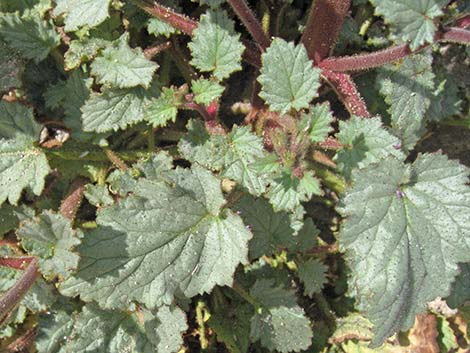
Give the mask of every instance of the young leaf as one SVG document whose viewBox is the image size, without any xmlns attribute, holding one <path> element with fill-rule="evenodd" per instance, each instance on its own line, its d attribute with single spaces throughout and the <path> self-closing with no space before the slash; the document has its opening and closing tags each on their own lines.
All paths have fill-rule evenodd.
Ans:
<svg viewBox="0 0 470 353">
<path fill-rule="evenodd" d="M 298 111 L 309 106 L 310 101 L 317 96 L 317 91 L 320 85 L 320 70 L 314 67 L 307 55 L 305 48 L 302 44 L 296 46 L 279 38 L 275 38 L 266 52 L 262 56 L 262 66 L 258 80 L 262 86 L 262 90 L 260 95 L 268 104 L 271 110 L 278 112 L 282 114 L 288 113 L 291 109 Z"/>
<path fill-rule="evenodd" d="M 97 82 L 103 84 L 107 84 L 113 87 L 122 88 L 131 88 L 139 85 L 148 88 L 152 80 L 153 75 L 158 66 L 157 64 L 147 59 L 140 48 L 132 49 L 128 43 L 128 35 L 124 35 L 111 46 L 106 47 L 100 55 L 96 57 L 91 66 L 91 73 L 97 77 Z"/>
<path fill-rule="evenodd" d="M 434 23 L 435 18 L 443 15 L 442 7 L 448 4 L 450 0 L 431 0 L 427 1 L 421 0 L 402 0 L 398 1 L 392 0 L 370 0 L 376 7 L 376 14 L 384 16 L 386 22 L 389 22 L 397 32 L 400 39 L 404 41 L 410 41 L 410 46 L 412 50 L 416 50 L 422 45 L 426 43 L 433 43 L 434 39 L 434 35 L 437 29 Z"/>
<path fill-rule="evenodd" d="M 49 174 L 50 168 L 46 157 L 44 153 L 34 146 L 34 140 L 24 135 L 19 135 L 14 139 L 8 140 L 0 139 L 0 206 L 7 199 L 11 204 L 16 205 L 20 198 L 22 191 L 27 187 L 31 189 L 35 195 L 40 195 L 44 187 L 45 181 L 45 177 Z"/>
<path fill-rule="evenodd" d="M 0 14 L 0 34 L 12 49 L 16 49 L 24 58 L 33 60 L 37 63 L 45 59 L 51 50 L 57 47 L 60 43 L 60 37 L 53 28 L 52 23 L 43 21 L 36 16 L 31 18 L 27 17 L 21 17 L 16 13 L 10 14 Z"/>
<path fill-rule="evenodd" d="M 182 97 L 172 86 L 171 88 L 163 87 L 161 95 L 157 98 L 151 101 L 148 106 L 146 110 L 146 119 L 155 127 L 165 126 L 170 121 L 175 121 L 178 113 L 178 109 L 182 104 Z"/>
<path fill-rule="evenodd" d="M 290 225 L 290 219 L 288 214 L 284 212 L 275 213 L 269 202 L 263 198 L 256 199 L 251 196 L 244 196 L 237 202 L 233 208 L 239 213 L 245 224 L 252 230 L 253 237 L 249 244 L 249 255 L 252 260 L 260 257 L 264 255 L 269 256 L 274 254 L 281 248 L 294 246 L 296 238 L 293 234 L 294 232 Z"/>
<path fill-rule="evenodd" d="M 128 126 L 144 120 L 145 116 L 145 108 L 148 104 L 152 95 L 152 92 L 144 90 L 141 86 L 129 89 L 106 89 L 101 93 L 93 93 L 85 103 L 82 109 L 83 130 L 91 132 L 104 132 L 113 130 L 124 129 Z"/>
<path fill-rule="evenodd" d="M 222 209 L 225 202 L 220 187 L 220 182 L 208 172 L 194 166 L 191 170 L 177 169 L 162 173 L 159 180 L 140 179 L 136 186 L 135 195 L 123 200 L 118 204 L 100 211 L 98 217 L 99 226 L 93 233 L 86 236 L 80 249 L 81 259 L 78 274 L 62 283 L 61 292 L 69 296 L 80 295 L 83 300 L 96 300 L 103 308 L 126 307 L 134 300 L 152 308 L 165 303 L 171 303 L 177 290 L 189 298 L 199 293 L 210 292 L 215 285 L 231 285 L 233 272 L 238 264 L 247 262 L 248 242 L 251 237 L 239 216 L 226 209 Z"/>
<path fill-rule="evenodd" d="M 220 98 L 225 88 L 218 83 L 214 81 L 205 79 L 199 79 L 191 82 L 191 88 L 194 95 L 194 99 L 196 103 L 207 105 L 219 98 Z"/>
<path fill-rule="evenodd" d="M 70 70 L 78 68 L 83 61 L 89 61 L 93 59 L 98 53 L 100 49 L 107 47 L 113 44 L 105 39 L 93 37 L 91 38 L 76 39 L 71 41 L 68 49 L 64 56 L 65 69 Z"/>
<path fill-rule="evenodd" d="M 288 352 L 292 351 L 297 352 L 306 349 L 311 345 L 312 333 L 309 320 L 306 316 L 302 308 L 296 304 L 296 300 L 294 292 L 280 287 L 276 287 L 273 281 L 269 279 L 258 279 L 250 291 L 251 295 L 260 302 L 261 307 L 251 320 L 251 330 L 250 335 L 253 340 L 260 340 L 260 344 L 271 351 Z"/>
<path fill-rule="evenodd" d="M 400 140 L 396 137 L 392 135 L 383 128 L 380 118 L 376 117 L 368 119 L 363 119 L 359 117 L 353 116 L 349 121 L 340 121 L 339 126 L 339 132 L 337 136 L 344 148 L 338 152 L 335 158 L 338 164 L 338 169 L 349 179 L 354 168 L 362 168 L 370 164 L 374 163 L 387 156 L 392 155 L 400 159 L 406 158 L 400 150 Z"/>
<path fill-rule="evenodd" d="M 397 136 L 402 140 L 402 147 L 406 150 L 412 149 L 421 136 L 423 129 L 423 121 L 426 111 L 430 105 L 432 94 L 434 90 L 434 75 L 432 72 L 432 59 L 430 55 L 418 54 L 405 58 L 401 63 L 384 67 L 378 77 L 378 81 L 380 85 L 380 92 L 385 98 L 386 103 L 390 105 L 389 111 L 391 115 L 393 132 Z"/>
<path fill-rule="evenodd" d="M 21 241 L 23 248 L 30 254 L 39 257 L 39 270 L 45 277 L 50 279 L 58 276 L 64 278 L 77 268 L 79 256 L 71 250 L 80 243 L 80 239 L 72 228 L 70 221 L 61 215 L 48 211 L 44 211 L 40 216 L 22 222 L 17 232 L 17 235 Z"/>
<path fill-rule="evenodd" d="M 148 20 L 147 29 L 149 33 L 157 37 L 161 35 L 162 35 L 168 38 L 173 34 L 176 33 L 176 29 L 165 22 L 157 18 L 152 18 Z"/>
<path fill-rule="evenodd" d="M 4 101 L 0 101 L 0 138 L 11 139 L 20 134 L 25 135 L 33 139 L 38 139 L 41 129 L 41 125 L 36 122 L 34 118 L 33 111 L 29 108 L 17 102 L 11 103 Z"/>
<path fill-rule="evenodd" d="M 194 30 L 192 41 L 188 45 L 192 54 L 192 59 L 191 64 L 203 72 L 212 72 L 215 77 L 221 80 L 230 76 L 230 74 L 241 69 L 241 56 L 244 50 L 244 46 L 240 41 L 240 34 L 235 34 L 233 21 L 229 19 L 224 11 L 219 11 L 215 12 L 210 10 L 201 16 L 199 24 L 196 30 Z"/>
<path fill-rule="evenodd" d="M 327 101 L 326 103 L 316 105 L 311 108 L 308 114 L 303 114 L 302 119 L 303 120 L 300 124 L 305 127 L 308 131 L 312 142 L 321 142 L 325 140 L 328 135 L 333 129 L 331 125 L 334 121 L 334 117 L 330 109 L 330 105 Z"/>
<path fill-rule="evenodd" d="M 394 332 L 411 328 L 416 314 L 424 311 L 426 303 L 440 296 L 445 296 L 449 293 L 451 283 L 458 273 L 457 262 L 470 262 L 470 189 L 467 185 L 469 170 L 439 154 L 426 154 L 419 156 L 411 166 L 393 157 L 389 157 L 376 164 L 353 172 L 354 187 L 347 192 L 343 200 L 344 205 L 339 211 L 347 218 L 340 236 L 340 248 L 345 250 L 351 271 L 350 285 L 355 293 L 359 309 L 365 312 L 374 324 L 376 334 L 372 342 L 374 346 L 379 345 Z"/>
<path fill-rule="evenodd" d="M 65 14 L 65 31 L 76 31 L 81 27 L 87 26 L 88 27 L 94 27 L 105 21 L 105 19 L 109 17 L 109 6 L 112 0 L 56 0 L 56 6 L 54 10 L 54 15 L 57 16 Z"/>
<path fill-rule="evenodd" d="M 294 177 L 288 169 L 272 180 L 267 195 L 271 204 L 276 212 L 283 210 L 286 211 L 292 211 L 303 202 L 307 201 L 315 194 L 319 196 L 322 192 L 319 181 L 314 177 L 312 172 L 305 173 L 300 179 L 295 176 Z"/>
<path fill-rule="evenodd" d="M 327 270 L 327 267 L 316 259 L 310 259 L 305 262 L 301 262 L 298 266 L 299 272 L 299 277 L 301 281 L 304 285 L 304 294 L 311 297 L 315 293 L 320 293 L 323 287 L 326 282 L 325 274 Z"/>
</svg>

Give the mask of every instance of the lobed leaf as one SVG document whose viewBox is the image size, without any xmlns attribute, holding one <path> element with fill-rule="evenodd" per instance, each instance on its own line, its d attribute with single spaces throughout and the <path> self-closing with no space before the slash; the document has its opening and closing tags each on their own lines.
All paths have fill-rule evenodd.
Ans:
<svg viewBox="0 0 470 353">
<path fill-rule="evenodd" d="M 105 21 L 109 16 L 109 7 L 112 0 L 56 0 L 56 5 L 54 9 L 54 16 L 65 15 L 65 31 L 76 31 L 80 28 L 85 26 L 88 27 L 95 27 Z"/>
</svg>

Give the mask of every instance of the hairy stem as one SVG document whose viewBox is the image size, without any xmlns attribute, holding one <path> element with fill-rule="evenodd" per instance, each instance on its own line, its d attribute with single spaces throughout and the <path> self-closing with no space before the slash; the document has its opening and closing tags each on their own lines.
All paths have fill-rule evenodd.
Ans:
<svg viewBox="0 0 470 353">
<path fill-rule="evenodd" d="M 262 27 L 260 23 L 256 18 L 251 10 L 248 6 L 245 0 L 228 0 L 230 5 L 250 33 L 253 38 L 259 45 L 263 51 L 270 45 L 270 40 L 267 36 Z"/>
<path fill-rule="evenodd" d="M 470 45 L 470 30 L 460 28 L 452 27 L 447 29 L 442 33 L 442 37 L 438 40 L 445 42 L 451 42 L 458 43 L 466 45 Z"/>
<path fill-rule="evenodd" d="M 336 92 L 345 106 L 348 111 L 352 114 L 361 117 L 367 118 L 371 116 L 354 82 L 350 76 L 344 73 L 327 70 L 323 69 L 322 76 L 330 85 Z"/>
<path fill-rule="evenodd" d="M 4 324 L 9 315 L 16 307 L 21 300 L 35 282 L 39 275 L 37 264 L 37 260 L 35 257 L 29 264 L 22 276 L 5 294 L 0 300 L 0 327 Z"/>
<path fill-rule="evenodd" d="M 307 22 L 301 41 L 306 47 L 309 57 L 317 64 L 330 55 L 330 51 L 338 37 L 340 32 L 346 15 L 349 9 L 351 0 L 315 0 L 310 10 Z"/>
<path fill-rule="evenodd" d="M 12 257 L 6 256 L 1 258 L 0 259 L 0 266 L 2 266 L 11 268 L 19 270 L 24 270 L 27 264 L 28 266 L 34 258 L 34 257 L 25 256 L 21 257 Z"/>
<path fill-rule="evenodd" d="M 73 181 L 71 185 L 67 195 L 62 201 L 60 208 L 60 214 L 66 218 L 70 220 L 74 220 L 83 199 L 85 190 L 85 185 L 87 184 L 87 180 L 83 178 L 79 177 Z"/>
<path fill-rule="evenodd" d="M 149 47 L 144 50 L 144 54 L 146 58 L 150 60 L 157 55 L 162 52 L 170 48 L 172 44 L 170 41 L 169 41 Z"/>
<path fill-rule="evenodd" d="M 456 20 L 454 24 L 456 27 L 463 28 L 470 27 L 470 14 L 466 14 L 466 15 L 460 17 Z"/>
<path fill-rule="evenodd" d="M 32 346 L 36 338 L 37 332 L 37 328 L 35 327 L 28 330 L 21 336 L 7 346 L 5 351 L 3 352 L 6 353 L 28 353 L 28 347 Z"/>
</svg>

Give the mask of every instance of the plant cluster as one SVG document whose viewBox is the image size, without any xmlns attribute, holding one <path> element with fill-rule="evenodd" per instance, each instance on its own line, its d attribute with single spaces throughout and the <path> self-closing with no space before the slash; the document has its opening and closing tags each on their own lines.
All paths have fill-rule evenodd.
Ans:
<svg viewBox="0 0 470 353">
<path fill-rule="evenodd" d="M 470 2 L 447 0 L 166 0 L 0 0 L 0 282 L 0 352 L 78 353 L 271 352 L 377 353 L 382 352 L 464 352 L 469 348 L 470 290 L 470 190 L 469 186 L 470 116 Z M 450 144 L 438 137 L 450 132 Z"/>
</svg>

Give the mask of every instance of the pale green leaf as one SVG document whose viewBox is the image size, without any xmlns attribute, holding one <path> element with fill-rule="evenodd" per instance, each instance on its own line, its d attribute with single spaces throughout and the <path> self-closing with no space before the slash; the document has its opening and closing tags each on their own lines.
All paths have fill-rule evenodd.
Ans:
<svg viewBox="0 0 470 353">
<path fill-rule="evenodd" d="M 80 240 L 75 231 L 71 228 L 71 221 L 59 214 L 56 214 L 51 211 L 45 211 L 37 217 L 22 222 L 17 234 L 23 247 L 30 255 L 37 256 L 39 260 L 39 270 L 45 277 L 50 279 L 58 276 L 64 278 L 77 268 L 79 258 L 77 254 L 72 251 L 74 247 L 80 244 Z"/>
<path fill-rule="evenodd" d="M 338 168 L 346 178 L 350 179 L 352 170 L 356 168 L 361 168 L 366 166 L 390 155 L 403 159 L 405 158 L 400 148 L 400 140 L 383 128 L 380 118 L 376 117 L 368 119 L 364 119 L 353 115 L 350 120 L 339 122 L 339 132 L 336 136 L 344 147 L 337 154 L 335 158 L 338 164 Z"/>
<path fill-rule="evenodd" d="M 156 348 L 155 352 L 162 353 L 169 353 L 178 352 L 183 343 L 182 335 L 188 328 L 186 320 L 186 314 L 178 307 L 161 306 L 157 311 L 156 316 L 157 325 L 153 322 L 147 325 L 148 334 Z"/>
<path fill-rule="evenodd" d="M 106 40 L 99 38 L 85 38 L 81 39 L 76 39 L 71 41 L 68 49 L 64 55 L 65 67 L 68 71 L 79 67 L 82 62 L 86 61 L 90 61 L 98 54 L 99 50 L 108 46 L 112 46 L 112 43 Z"/>
<path fill-rule="evenodd" d="M 191 82 L 191 89 L 194 94 L 194 98 L 195 102 L 201 104 L 208 105 L 221 97 L 221 96 L 224 91 L 225 87 L 214 81 L 206 79 L 199 79 Z"/>
<path fill-rule="evenodd" d="M 308 107 L 311 100 L 318 95 L 317 91 L 320 85 L 320 70 L 313 67 L 313 63 L 308 57 L 305 48 L 302 44 L 294 46 L 293 42 L 289 43 L 280 38 L 275 38 L 268 49 L 262 56 L 262 66 L 258 80 L 262 86 L 262 90 L 260 95 L 268 104 L 271 110 L 284 114 L 293 109 L 297 111 Z"/>
<path fill-rule="evenodd" d="M 168 122 L 176 120 L 178 109 L 182 104 L 182 98 L 180 94 L 172 87 L 168 88 L 167 87 L 163 87 L 161 95 L 157 98 L 151 101 L 148 106 L 146 110 L 146 119 L 155 127 L 166 126 Z"/>
<path fill-rule="evenodd" d="M 157 18 L 152 18 L 148 20 L 147 25 L 147 29 L 149 33 L 153 35 L 158 37 L 158 36 L 162 35 L 168 38 L 173 34 L 176 33 L 176 29 L 165 22 Z"/>
<path fill-rule="evenodd" d="M 20 198 L 23 189 L 28 188 L 36 195 L 40 195 L 44 187 L 45 182 L 45 178 L 49 173 L 50 170 L 47 159 L 44 153 L 33 145 L 34 140 L 24 135 L 20 135 L 13 140 L 0 139 L 0 206 L 7 199 L 12 204 L 16 205 Z"/>
<path fill-rule="evenodd" d="M 102 209 L 98 214 L 98 228 L 90 234 L 86 235 L 80 248 L 81 261 L 77 275 L 63 282 L 61 286 L 62 293 L 71 296 L 80 295 L 84 301 L 95 300 L 105 308 L 127 307 L 133 300 L 152 308 L 164 303 L 171 303 L 176 292 L 180 292 L 189 297 L 212 290 L 215 285 L 231 285 L 233 273 L 238 264 L 247 262 L 248 242 L 251 237 L 240 218 L 227 209 L 222 209 L 224 202 L 219 180 L 203 169 L 193 167 L 192 170 L 179 169 L 162 172 L 161 180 L 141 179 L 137 182 L 134 195 L 109 208 Z"/>
<path fill-rule="evenodd" d="M 294 177 L 288 169 L 272 180 L 267 195 L 271 204 L 276 212 L 283 210 L 286 211 L 292 211 L 299 206 L 301 202 L 307 202 L 314 194 L 318 195 L 322 194 L 319 181 L 314 177 L 312 172 L 306 172 L 300 179 L 295 176 Z"/>
<path fill-rule="evenodd" d="M 131 88 L 139 85 L 148 88 L 152 80 L 153 75 L 158 66 L 157 64 L 149 60 L 145 57 L 141 48 L 132 49 L 128 43 L 128 35 L 125 34 L 111 46 L 106 47 L 98 57 L 96 57 L 91 65 L 91 73 L 97 77 L 97 82 L 103 84 L 107 84 L 113 87 L 122 88 Z"/>
<path fill-rule="evenodd" d="M 401 139 L 401 144 L 404 150 L 411 150 L 424 132 L 423 122 L 425 114 L 431 103 L 432 92 L 434 91 L 434 75 L 432 71 L 432 59 L 430 55 L 421 54 L 417 54 L 406 58 L 402 62 L 392 65 L 387 65 L 381 69 L 378 79 L 381 94 L 385 97 L 386 103 L 390 106 L 389 113 L 391 113 L 393 133 Z"/>
<path fill-rule="evenodd" d="M 446 77 L 446 72 L 442 72 L 437 75 L 435 80 L 438 84 L 435 91 L 431 99 L 431 103 L 426 113 L 426 119 L 429 121 L 439 122 L 447 118 L 460 114 L 462 105 L 463 103 L 459 94 L 459 89 L 455 81 Z"/>
<path fill-rule="evenodd" d="M 25 135 L 33 139 L 39 139 L 40 129 L 41 131 L 41 125 L 35 121 L 32 109 L 27 107 L 24 105 L 17 102 L 10 103 L 5 101 L 0 101 L 0 138 L 12 139 L 19 134 Z"/>
<path fill-rule="evenodd" d="M 434 20 L 439 16 L 443 15 L 442 8 L 449 3 L 449 0 L 370 0 L 376 7 L 376 14 L 383 16 L 386 22 L 390 23 L 392 27 L 396 32 L 399 38 L 403 41 L 409 41 L 412 50 L 418 49 L 422 44 L 434 42 L 434 35 L 437 29 Z"/>
<path fill-rule="evenodd" d="M 334 121 L 334 117 L 331 111 L 329 102 L 324 102 L 326 103 L 316 105 L 311 108 L 308 114 L 303 114 L 302 119 L 301 125 L 308 131 L 310 138 L 312 142 L 320 142 L 324 141 L 329 134 L 333 129 L 331 125 Z"/>
<path fill-rule="evenodd" d="M 51 22 L 46 22 L 35 16 L 31 18 L 25 17 L 21 17 L 15 12 L 10 14 L 0 14 L 0 35 L 8 44 L 11 48 L 16 49 L 21 56 L 27 59 L 32 59 L 37 63 L 45 59 L 51 50 L 57 47 L 60 43 L 60 36 L 54 29 Z"/>
<path fill-rule="evenodd" d="M 353 172 L 353 188 L 348 191 L 343 200 L 344 206 L 339 210 L 346 219 L 339 238 L 341 249 L 345 251 L 351 272 L 349 285 L 356 298 L 358 307 L 374 324 L 375 337 L 372 344 L 378 346 L 390 335 L 400 330 L 406 330 L 412 326 L 416 314 L 424 311 L 427 303 L 439 296 L 444 297 L 449 294 L 452 282 L 458 273 L 457 262 L 470 262 L 470 189 L 468 185 L 469 169 L 439 154 L 427 154 L 419 156 L 413 164 L 405 164 L 393 157 L 389 157 L 376 164 Z"/>
<path fill-rule="evenodd" d="M 114 200 L 110 194 L 106 185 L 102 185 L 86 184 L 84 195 L 91 204 L 97 207 L 109 206 L 113 204 Z"/>
<path fill-rule="evenodd" d="M 52 7 L 51 0 L 2 0 L 0 3 L 0 12 L 14 12 L 18 11 L 22 16 L 23 14 L 34 15 L 36 14 L 43 18 L 44 13 L 48 11 Z"/>
<path fill-rule="evenodd" d="M 144 120 L 145 116 L 145 109 L 149 102 L 151 97 L 151 92 L 145 90 L 141 87 L 127 89 L 106 89 L 101 93 L 93 93 L 82 108 L 83 116 L 82 114 L 83 127 L 84 131 L 104 132 L 113 130 L 124 129 L 128 126 Z"/>
<path fill-rule="evenodd" d="M 240 34 L 235 34 L 233 21 L 229 19 L 224 11 L 209 11 L 201 16 L 197 29 L 194 30 L 192 40 L 188 45 L 192 54 L 191 64 L 201 71 L 206 72 L 212 72 L 214 76 L 220 80 L 228 77 L 232 73 L 241 69 L 241 56 L 244 50 L 244 46 L 240 41 Z"/>
<path fill-rule="evenodd" d="M 105 21 L 105 19 L 109 17 L 109 6 L 112 0 L 56 0 L 56 6 L 54 10 L 54 16 L 65 15 L 65 31 L 75 31 L 84 26 L 90 27 L 94 27 Z"/>
<path fill-rule="evenodd" d="M 311 297 L 314 293 L 318 293 L 322 290 L 324 285 L 327 281 L 326 280 L 325 274 L 327 270 L 327 267 L 316 259 L 310 259 L 304 262 L 298 263 L 299 277 L 304 286 L 304 294 Z"/>
<path fill-rule="evenodd" d="M 292 351 L 297 352 L 307 349 L 311 344 L 311 340 L 313 335 L 309 320 L 305 315 L 304 310 L 296 304 L 296 298 L 294 292 L 281 287 L 277 287 L 271 279 L 258 279 L 249 292 L 261 305 L 261 307 L 251 320 L 251 329 L 250 336 L 255 341 L 259 340 L 262 345 L 271 351 L 288 352 Z"/>
<path fill-rule="evenodd" d="M 438 343 L 440 348 L 442 352 L 450 352 L 458 350 L 459 346 L 456 334 L 453 329 L 450 325 L 449 321 L 444 317 L 438 314 L 437 319 L 437 323 L 438 327 L 437 327 L 439 334 L 437 338 Z"/>
</svg>

